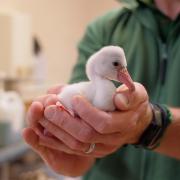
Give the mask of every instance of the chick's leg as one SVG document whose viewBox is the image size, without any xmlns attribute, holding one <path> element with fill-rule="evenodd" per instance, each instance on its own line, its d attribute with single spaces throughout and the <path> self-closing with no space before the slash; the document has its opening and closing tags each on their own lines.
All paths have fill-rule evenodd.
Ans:
<svg viewBox="0 0 180 180">
<path fill-rule="evenodd" d="M 56 104 L 56 106 L 60 108 L 62 110 L 60 111 L 65 111 L 66 112 L 73 117 L 75 117 L 75 114 L 72 110 L 68 109 L 64 106 L 58 101 Z"/>
</svg>

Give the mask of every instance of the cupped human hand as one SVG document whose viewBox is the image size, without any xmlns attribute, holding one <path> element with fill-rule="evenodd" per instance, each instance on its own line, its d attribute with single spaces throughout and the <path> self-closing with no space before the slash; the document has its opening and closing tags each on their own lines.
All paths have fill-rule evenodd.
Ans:
<svg viewBox="0 0 180 180">
<path fill-rule="evenodd" d="M 68 147 L 61 141 L 55 138 L 54 136 L 44 135 L 44 129 L 39 122 L 44 118 L 44 111 L 45 107 L 54 104 L 56 104 L 57 100 L 58 100 L 56 94 L 60 92 L 62 86 L 58 86 L 51 88 L 48 92 L 48 94 L 40 97 L 36 98 L 30 107 L 28 111 L 27 120 L 28 127 L 23 130 L 22 135 L 26 143 L 30 145 L 34 151 L 36 151 L 42 158 L 52 169 L 58 173 L 65 175 L 72 176 L 79 176 L 86 172 L 92 165 L 93 164 L 95 159 L 91 157 L 87 157 L 76 155 L 74 154 L 73 150 Z M 56 146 L 58 150 L 43 145 L 43 142 L 47 142 L 53 146 Z"/>
<path fill-rule="evenodd" d="M 25 140 L 31 147 L 34 151 L 36 151 L 47 164 L 48 166 L 56 172 L 60 174 L 62 174 L 66 176 L 80 176 L 84 174 L 94 163 L 95 159 L 91 157 L 86 157 L 73 154 L 72 155 L 70 151 L 68 151 L 68 148 L 61 143 L 58 144 L 59 150 L 52 149 L 42 145 L 39 142 L 39 138 L 37 134 L 30 128 L 25 128 L 22 133 Z M 69 153 L 65 153 L 66 150 Z"/>
<path fill-rule="evenodd" d="M 68 113 L 57 108 L 57 106 L 53 105 L 46 107 L 44 115 L 45 115 L 45 118 L 40 120 L 41 126 L 45 128 L 52 134 L 56 137 L 56 143 L 53 143 L 53 139 L 49 140 L 45 139 L 41 139 L 41 143 L 45 146 L 58 150 L 59 149 L 58 145 L 62 140 L 64 144 L 72 150 L 74 154 L 82 156 L 97 157 L 103 157 L 107 155 L 112 153 L 121 147 L 126 144 L 131 144 L 136 143 L 143 132 L 149 124 L 152 118 L 152 112 L 149 103 L 148 95 L 144 87 L 140 83 L 135 83 L 135 91 L 133 92 L 129 91 L 126 86 L 123 85 L 118 88 L 116 93 L 114 97 L 114 102 L 117 108 L 116 112 L 106 112 L 99 110 L 91 105 L 86 99 L 81 96 L 74 97 L 73 102 L 72 101 L 74 110 L 77 115 L 76 117 L 71 117 Z M 84 153 L 92 142 L 96 144 L 94 151 L 89 154 Z"/>
</svg>

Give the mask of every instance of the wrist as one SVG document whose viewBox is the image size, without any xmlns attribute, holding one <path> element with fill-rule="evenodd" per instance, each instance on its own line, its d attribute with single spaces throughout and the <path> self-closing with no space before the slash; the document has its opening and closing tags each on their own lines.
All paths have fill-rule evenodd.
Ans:
<svg viewBox="0 0 180 180">
<path fill-rule="evenodd" d="M 149 124 L 144 131 L 140 137 L 138 143 L 135 144 L 137 148 L 138 147 L 142 147 L 146 149 L 154 149 L 157 147 L 158 147 L 165 132 L 170 123 L 171 123 L 172 117 L 170 110 L 165 105 L 151 104 L 152 117 L 151 120 Z"/>
</svg>

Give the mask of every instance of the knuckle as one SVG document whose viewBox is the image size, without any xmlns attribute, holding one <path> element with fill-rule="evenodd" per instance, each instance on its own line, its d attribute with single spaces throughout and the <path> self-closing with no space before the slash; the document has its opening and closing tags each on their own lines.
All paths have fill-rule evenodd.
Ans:
<svg viewBox="0 0 180 180">
<path fill-rule="evenodd" d="M 41 122 L 42 125 L 50 130 L 54 129 L 53 128 L 53 126 L 46 120 L 45 122 L 44 120 L 42 121 Z"/>
<path fill-rule="evenodd" d="M 49 128 L 47 128 L 50 133 L 54 135 L 57 139 L 62 140 L 63 136 L 63 135 L 60 134 L 57 128 L 58 127 L 56 127 L 52 125 L 50 125 Z"/>
<path fill-rule="evenodd" d="M 107 128 L 108 129 L 111 127 L 112 121 L 108 119 L 109 120 L 104 121 L 104 120 L 100 122 L 96 128 L 97 131 L 101 134 L 103 134 L 107 132 Z"/>
<path fill-rule="evenodd" d="M 62 117 L 56 118 L 55 119 L 57 126 L 61 127 L 62 128 L 66 127 L 66 126 L 68 122 L 68 118 L 65 114 L 64 112 L 61 116 Z"/>
<path fill-rule="evenodd" d="M 52 106 L 47 106 L 49 107 L 46 107 L 44 111 L 44 115 L 48 120 L 53 121 L 54 121 L 54 120 L 56 117 L 57 112 L 56 107 Z"/>
<path fill-rule="evenodd" d="M 81 150 L 82 148 L 82 147 L 81 143 L 76 140 L 72 141 L 70 144 L 70 148 L 73 150 Z"/>
<path fill-rule="evenodd" d="M 56 103 L 58 99 L 56 95 L 54 94 L 50 94 L 52 95 L 48 95 L 50 96 L 45 100 L 44 105 L 46 107 L 50 105 L 52 105 Z"/>
<path fill-rule="evenodd" d="M 93 138 L 95 135 L 95 131 L 93 129 L 87 128 L 82 128 L 79 132 L 78 136 L 80 140 L 81 141 L 87 143 L 91 142 Z"/>
<path fill-rule="evenodd" d="M 47 129 L 50 133 L 54 133 L 58 131 L 57 130 L 56 126 L 55 126 L 50 122 L 47 120 L 41 120 L 40 123 L 43 127 Z"/>
</svg>

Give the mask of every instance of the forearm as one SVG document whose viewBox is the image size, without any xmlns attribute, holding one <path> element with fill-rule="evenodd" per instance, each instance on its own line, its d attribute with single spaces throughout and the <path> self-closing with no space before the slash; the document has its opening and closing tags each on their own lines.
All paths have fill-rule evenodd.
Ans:
<svg viewBox="0 0 180 180">
<path fill-rule="evenodd" d="M 173 157 L 177 159 L 180 159 L 180 108 L 170 108 L 170 109 L 172 113 L 173 118 L 172 122 L 168 127 L 161 141 L 161 143 L 159 147 L 155 149 L 155 151 L 165 155 Z"/>
</svg>

